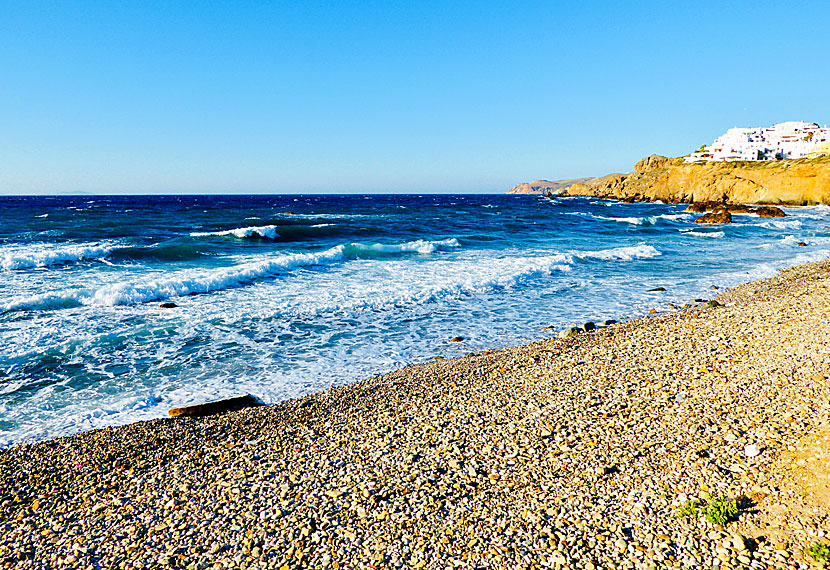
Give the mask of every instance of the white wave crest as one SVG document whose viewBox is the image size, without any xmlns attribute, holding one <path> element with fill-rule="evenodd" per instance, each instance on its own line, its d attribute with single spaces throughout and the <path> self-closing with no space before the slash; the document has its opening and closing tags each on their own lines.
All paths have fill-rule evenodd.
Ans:
<svg viewBox="0 0 830 570">
<path fill-rule="evenodd" d="M 708 232 L 689 230 L 691 231 L 684 231 L 682 235 L 688 235 L 701 237 L 714 238 L 721 238 L 725 237 L 725 232 L 721 231 Z"/>
<path fill-rule="evenodd" d="M 269 225 L 267 226 L 256 226 L 239 228 L 228 230 L 209 232 L 191 232 L 190 237 L 222 236 L 233 236 L 239 238 L 261 237 L 262 238 L 275 239 L 279 238 L 276 225 Z"/>
<path fill-rule="evenodd" d="M 292 253 L 206 272 L 188 270 L 175 273 L 171 276 L 157 279 L 147 279 L 142 282 L 122 282 L 104 286 L 93 290 L 85 289 L 43 294 L 12 301 L 3 306 L 3 312 L 22 310 L 70 308 L 85 305 L 132 305 L 169 298 L 208 293 L 243 286 L 288 270 L 306 266 L 323 265 L 384 253 L 415 253 L 428 254 L 444 248 L 453 248 L 459 245 L 455 238 L 436 241 L 419 240 L 398 244 L 366 244 L 355 243 L 339 245 L 318 253 Z"/>
<path fill-rule="evenodd" d="M 375 244 L 369 245 L 355 244 L 351 244 L 351 247 L 359 251 L 363 251 L 387 253 L 396 253 L 413 252 L 425 254 L 433 253 L 438 250 L 445 248 L 455 248 L 459 246 L 458 241 L 454 238 L 435 241 L 421 240 L 417 240 L 400 244 Z"/>
<path fill-rule="evenodd" d="M 775 220 L 773 221 L 764 222 L 758 225 L 767 229 L 779 229 L 783 230 L 788 229 L 796 229 L 801 228 L 803 224 L 801 220 Z"/>
<path fill-rule="evenodd" d="M 604 250 L 577 252 L 573 255 L 581 259 L 586 259 L 591 258 L 605 260 L 615 260 L 630 261 L 636 259 L 646 259 L 660 256 L 661 252 L 652 246 L 645 244 L 641 244 L 634 246 L 626 246 Z"/>
<path fill-rule="evenodd" d="M 7 270 L 14 270 L 36 268 L 85 260 L 99 259 L 107 256 L 116 248 L 115 244 L 95 243 L 62 245 L 54 244 L 39 244 L 16 247 L 6 251 L 0 251 L 0 268 Z"/>
</svg>

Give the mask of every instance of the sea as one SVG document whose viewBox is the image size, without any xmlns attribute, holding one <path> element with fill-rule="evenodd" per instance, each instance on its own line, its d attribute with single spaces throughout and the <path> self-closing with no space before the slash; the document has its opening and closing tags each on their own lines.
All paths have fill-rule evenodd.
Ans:
<svg viewBox="0 0 830 570">
<path fill-rule="evenodd" d="M 575 323 L 636 318 L 696 299 L 711 298 L 726 287 L 774 275 L 778 269 L 830 256 L 830 207 L 785 208 L 785 219 L 736 214 L 732 225 L 702 226 L 680 205 L 518 195 L 423 195 L 243 195 L 0 197 L 0 448 L 168 415 L 168 408 L 246 394 L 271 404 L 441 356 L 447 358 L 544 339 Z"/>
</svg>

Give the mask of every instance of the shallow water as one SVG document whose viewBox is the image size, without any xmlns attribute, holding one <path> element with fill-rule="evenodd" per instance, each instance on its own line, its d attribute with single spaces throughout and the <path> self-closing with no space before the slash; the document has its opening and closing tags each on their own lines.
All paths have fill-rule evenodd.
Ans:
<svg viewBox="0 0 830 570">
<path fill-rule="evenodd" d="M 713 296 L 712 285 L 724 287 L 772 275 L 779 268 L 825 258 L 830 252 L 830 207 L 789 208 L 790 217 L 775 220 L 735 214 L 732 226 L 696 226 L 680 205 L 624 204 L 581 198 L 551 200 L 533 195 L 358 196 L 4 197 L 0 207 L 0 446 L 164 416 L 169 407 L 249 392 L 269 403 L 337 385 L 437 355 L 450 356 L 542 338 L 573 322 L 629 317 L 692 298 Z M 176 309 L 159 308 L 163 301 L 176 302 Z M 453 336 L 465 337 L 464 343 L 447 342 Z"/>
</svg>

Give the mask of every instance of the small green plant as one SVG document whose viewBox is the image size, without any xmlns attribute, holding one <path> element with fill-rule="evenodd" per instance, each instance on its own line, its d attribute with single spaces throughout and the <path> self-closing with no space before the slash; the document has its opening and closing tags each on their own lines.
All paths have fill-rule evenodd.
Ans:
<svg viewBox="0 0 830 570">
<path fill-rule="evenodd" d="M 729 499 L 724 496 L 718 496 L 710 494 L 707 498 L 707 504 L 703 507 L 702 512 L 707 521 L 720 526 L 724 526 L 737 515 L 738 511 L 737 503 L 735 499 Z"/>
<path fill-rule="evenodd" d="M 818 542 L 805 549 L 806 554 L 807 554 L 817 561 L 826 561 L 830 560 L 830 547 L 824 543 Z"/>
<path fill-rule="evenodd" d="M 681 518 L 694 519 L 698 517 L 699 513 L 699 502 L 695 499 L 690 499 L 683 503 L 677 510 L 676 518 Z"/>
</svg>

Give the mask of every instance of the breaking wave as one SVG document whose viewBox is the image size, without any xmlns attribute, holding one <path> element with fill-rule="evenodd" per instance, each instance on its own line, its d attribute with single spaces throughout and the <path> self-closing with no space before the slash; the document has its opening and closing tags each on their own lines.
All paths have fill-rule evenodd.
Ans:
<svg viewBox="0 0 830 570">
<path fill-rule="evenodd" d="M 331 264 L 351 259 L 368 258 L 394 254 L 410 253 L 429 254 L 442 249 L 459 247 L 458 241 L 454 238 L 436 241 L 419 240 L 398 244 L 375 244 L 367 245 L 356 243 L 339 245 L 318 253 L 294 253 L 205 272 L 188 270 L 178 272 L 169 277 L 146 279 L 142 282 L 121 282 L 91 290 L 85 289 L 43 294 L 9 302 L 3 308 L 3 312 L 23 310 L 42 310 L 68 308 L 86 305 L 133 305 L 175 297 L 209 293 L 242 286 L 300 267 Z"/>
<path fill-rule="evenodd" d="M 106 257 L 116 248 L 116 244 L 88 243 L 84 244 L 63 245 L 45 244 L 31 245 L 12 249 L 11 251 L 4 252 L 0 251 L 0 267 L 5 270 L 14 270 L 39 268 L 80 261 L 100 259 Z"/>
</svg>

